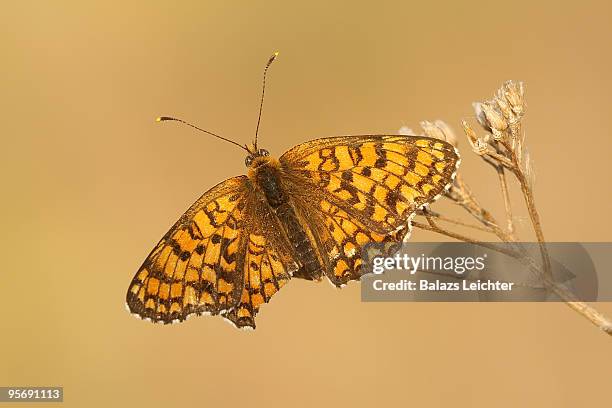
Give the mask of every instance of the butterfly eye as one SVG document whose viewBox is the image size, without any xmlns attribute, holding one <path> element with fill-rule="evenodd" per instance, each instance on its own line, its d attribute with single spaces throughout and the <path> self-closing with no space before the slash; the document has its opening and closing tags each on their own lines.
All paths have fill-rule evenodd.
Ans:
<svg viewBox="0 0 612 408">
<path fill-rule="evenodd" d="M 263 156 L 269 156 L 269 152 L 267 150 L 263 149 L 259 149 L 258 154 L 258 155 Z"/>
<path fill-rule="evenodd" d="M 245 164 L 248 168 L 250 166 L 253 160 L 253 157 L 251 156 L 247 156 L 245 159 Z"/>
</svg>

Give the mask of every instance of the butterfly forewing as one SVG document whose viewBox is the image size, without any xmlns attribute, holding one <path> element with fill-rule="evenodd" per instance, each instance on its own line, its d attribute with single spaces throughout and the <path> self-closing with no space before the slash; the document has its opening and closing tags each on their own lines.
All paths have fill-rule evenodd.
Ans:
<svg viewBox="0 0 612 408">
<path fill-rule="evenodd" d="M 404 224 L 407 217 L 419 207 L 430 202 L 449 185 L 456 170 L 459 158 L 453 146 L 440 140 L 413 136 L 353 136 L 326 138 L 298 145 L 281 156 L 280 160 L 288 174 L 287 179 L 302 185 L 295 193 L 304 192 L 304 186 L 309 186 L 325 196 L 325 200 L 337 205 L 369 227 L 380 233 L 387 233 Z M 310 191 L 303 195 L 310 196 Z"/>
</svg>

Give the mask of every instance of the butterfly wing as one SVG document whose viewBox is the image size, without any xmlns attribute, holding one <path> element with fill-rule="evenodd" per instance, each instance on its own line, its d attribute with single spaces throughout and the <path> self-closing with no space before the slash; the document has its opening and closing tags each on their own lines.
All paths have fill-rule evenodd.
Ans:
<svg viewBox="0 0 612 408">
<path fill-rule="evenodd" d="M 377 244 L 377 255 L 387 255 L 393 253 L 397 250 L 397 244 L 401 242 L 409 231 L 408 221 L 389 234 L 378 233 L 365 226 L 363 222 L 323 198 L 319 204 L 319 208 L 315 209 L 314 204 L 305 201 L 301 201 L 295 204 L 298 211 L 306 221 L 317 243 L 325 274 L 334 285 L 341 287 L 351 280 L 360 280 L 361 270 L 363 263 L 362 252 L 367 244 Z M 293 275 L 296 277 L 311 280 L 311 276 L 300 270 Z"/>
<path fill-rule="evenodd" d="M 266 213 L 261 204 L 261 199 L 245 175 L 229 179 L 212 188 L 193 204 L 161 240 L 149 255 L 131 282 L 126 297 L 128 309 L 139 317 L 156 322 L 170 323 L 184 320 L 192 314 L 220 314 L 226 316 L 239 327 L 254 326 L 254 317 L 260 304 L 267 301 L 289 278 L 289 270 L 295 269 L 285 243 L 275 234 L 264 241 L 258 240 L 261 222 L 257 217 L 262 217 L 272 225 L 274 220 L 266 220 Z M 267 256 L 266 260 L 259 260 L 260 252 Z"/>
<path fill-rule="evenodd" d="M 249 206 L 249 222 L 244 233 L 245 246 L 242 254 L 244 261 L 243 287 L 238 303 L 224 315 L 239 328 L 255 328 L 255 318 L 261 304 L 269 302 L 270 298 L 283 286 L 288 282 L 294 272 L 298 270 L 298 263 L 294 258 L 294 253 L 284 233 L 284 229 L 275 213 L 271 211 L 263 196 L 256 192 Z"/>
<path fill-rule="evenodd" d="M 340 286 L 353 279 L 359 279 L 359 270 L 362 263 L 361 251 L 367 243 L 396 243 L 402 241 L 410 229 L 410 219 L 417 209 L 432 202 L 450 186 L 459 163 L 459 154 L 453 146 L 443 141 L 425 137 L 372 135 L 368 136 L 344 136 L 320 139 L 296 146 L 281 156 L 279 160 L 284 172 L 284 187 L 290 194 L 304 219 L 308 220 L 320 246 L 327 256 L 326 274 L 333 283 Z"/>
</svg>

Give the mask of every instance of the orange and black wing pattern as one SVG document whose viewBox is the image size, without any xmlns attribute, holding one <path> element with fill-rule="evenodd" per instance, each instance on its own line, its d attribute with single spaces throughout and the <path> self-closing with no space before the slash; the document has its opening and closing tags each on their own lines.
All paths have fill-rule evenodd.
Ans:
<svg viewBox="0 0 612 408">
<path fill-rule="evenodd" d="M 368 243 L 397 243 L 403 241 L 410 229 L 410 220 L 418 209 L 432 202 L 450 186 L 459 164 L 458 151 L 450 144 L 441 140 L 417 136 L 373 135 L 369 136 L 344 136 L 319 139 L 299 145 L 286 152 L 279 159 L 285 174 L 284 187 L 290 194 L 303 217 L 310 223 L 310 227 L 327 256 L 326 274 L 333 284 L 341 286 L 360 277 L 361 251 Z"/>
<path fill-rule="evenodd" d="M 277 217 L 268 207 L 264 197 L 255 191 L 249 204 L 249 211 L 248 220 L 244 234 L 244 249 L 240 254 L 243 258 L 243 282 L 241 294 L 236 305 L 223 315 L 239 328 L 255 328 L 255 318 L 261 304 L 267 303 L 276 292 L 289 281 L 294 272 L 298 270 L 298 263 L 292 248 L 283 232 L 283 227 Z"/>
<path fill-rule="evenodd" d="M 296 269 L 284 242 L 274 234 L 270 235 L 261 230 L 261 225 L 273 226 L 271 219 L 264 224 L 259 198 L 245 175 L 224 181 L 204 194 L 179 220 L 161 240 L 149 255 L 134 277 L 129 287 L 126 299 L 130 312 L 144 319 L 161 323 L 171 323 L 184 320 L 194 314 L 222 315 L 239 327 L 254 327 L 254 318 L 261 303 L 268 302 L 271 297 L 290 278 L 290 272 Z"/>
</svg>

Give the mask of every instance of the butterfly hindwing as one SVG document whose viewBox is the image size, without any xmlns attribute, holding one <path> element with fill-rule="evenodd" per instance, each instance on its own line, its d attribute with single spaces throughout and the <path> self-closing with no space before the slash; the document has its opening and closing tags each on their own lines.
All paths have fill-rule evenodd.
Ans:
<svg viewBox="0 0 612 408">
<path fill-rule="evenodd" d="M 325 237 L 322 241 L 330 263 L 326 269 L 326 275 L 333 284 L 339 287 L 346 285 L 348 281 L 360 279 L 364 262 L 362 258 L 362 252 L 368 244 L 381 244 L 389 253 L 400 242 L 409 231 L 408 223 L 389 234 L 383 234 L 372 231 L 363 225 L 357 218 L 349 216 L 345 211 L 324 200 L 321 203 L 322 219 L 313 220 L 311 224 L 317 235 Z"/>
<path fill-rule="evenodd" d="M 255 318 L 261 304 L 267 303 L 274 294 L 289 281 L 292 275 L 298 268 L 290 245 L 283 233 L 283 227 L 277 217 L 269 208 L 261 195 L 255 193 L 249 204 L 250 209 L 248 227 L 245 234 L 244 269 L 244 284 L 238 304 L 224 316 L 234 323 L 238 328 L 255 328 Z"/>
</svg>

